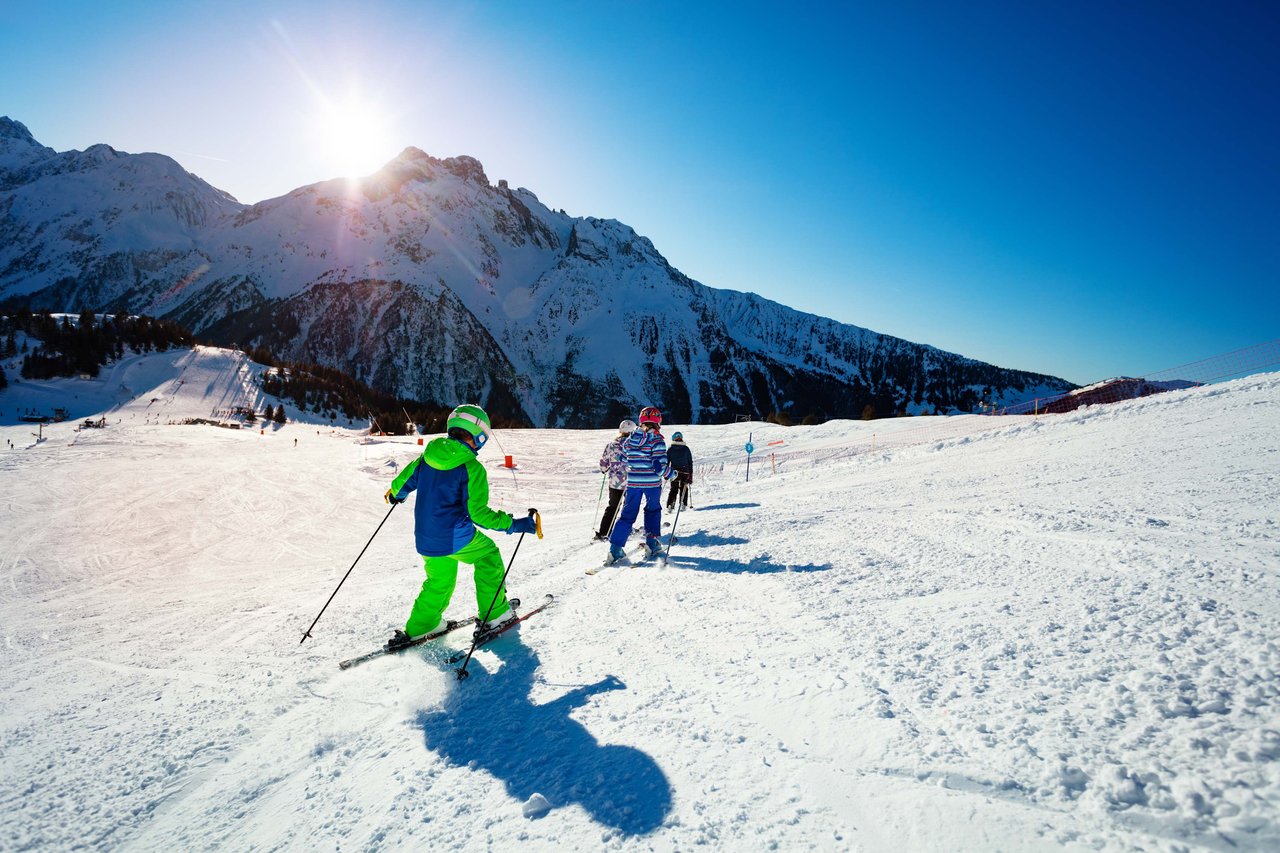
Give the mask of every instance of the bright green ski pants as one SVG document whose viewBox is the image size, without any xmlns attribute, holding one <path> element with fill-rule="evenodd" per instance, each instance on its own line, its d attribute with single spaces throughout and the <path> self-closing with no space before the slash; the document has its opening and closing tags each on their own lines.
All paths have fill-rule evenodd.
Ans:
<svg viewBox="0 0 1280 853">
<path fill-rule="evenodd" d="M 491 621 L 504 614 L 510 609 L 505 588 L 498 591 L 503 578 L 504 568 L 501 555 L 495 543 L 478 529 L 471 541 L 459 551 L 447 556 L 424 557 L 425 581 L 413 607 L 405 627 L 406 633 L 413 637 L 422 634 L 437 626 L 454 593 L 459 562 L 473 565 L 477 605 L 477 617 L 483 620 L 492 602 L 494 606 L 488 617 Z"/>
</svg>

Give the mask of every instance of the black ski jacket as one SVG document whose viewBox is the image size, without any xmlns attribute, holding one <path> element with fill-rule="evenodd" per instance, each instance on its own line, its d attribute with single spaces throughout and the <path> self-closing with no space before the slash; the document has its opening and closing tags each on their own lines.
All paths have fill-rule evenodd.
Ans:
<svg viewBox="0 0 1280 853">
<path fill-rule="evenodd" d="M 674 442 L 667 448 L 667 456 L 669 464 L 677 471 L 685 473 L 693 473 L 693 467 L 692 455 L 690 450 L 683 442 Z"/>
</svg>

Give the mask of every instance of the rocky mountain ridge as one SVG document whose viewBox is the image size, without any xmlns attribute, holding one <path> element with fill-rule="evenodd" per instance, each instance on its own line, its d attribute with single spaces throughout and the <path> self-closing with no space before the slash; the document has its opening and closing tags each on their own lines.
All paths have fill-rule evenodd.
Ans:
<svg viewBox="0 0 1280 853">
<path fill-rule="evenodd" d="M 545 206 L 532 191 L 491 183 L 479 161 L 465 156 L 440 159 L 410 147 L 370 177 L 319 182 L 253 205 L 244 205 L 160 154 L 124 154 L 102 144 L 62 154 L 40 145 L 21 123 L 0 117 L 0 300 L 56 310 L 128 311 L 172 318 L 217 343 L 263 346 L 285 358 L 336 366 L 390 394 L 440 402 L 475 400 L 538 426 L 594 427 L 634 413 L 638 405 L 657 403 L 674 422 L 712 422 L 776 412 L 824 418 L 971 408 L 982 398 L 1007 403 L 1072 387 L 1061 379 L 1003 368 L 801 312 L 757 296 L 704 286 L 674 269 L 649 240 L 616 220 L 571 216 Z"/>
</svg>

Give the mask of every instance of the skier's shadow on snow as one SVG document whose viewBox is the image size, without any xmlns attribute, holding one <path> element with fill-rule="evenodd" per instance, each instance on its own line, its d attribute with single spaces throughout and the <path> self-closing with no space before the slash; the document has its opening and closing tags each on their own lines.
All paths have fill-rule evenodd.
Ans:
<svg viewBox="0 0 1280 853">
<path fill-rule="evenodd" d="M 760 574 L 793 572 L 798 573 L 818 572 L 833 569 L 830 564 L 816 564 L 790 565 L 773 562 L 769 554 L 763 554 L 746 563 L 735 561 L 677 554 L 670 558 L 668 566 L 672 568 L 717 573 Z"/>
<path fill-rule="evenodd" d="M 731 509 L 738 509 L 759 508 L 760 503 L 746 502 L 744 503 L 731 503 L 719 504 L 708 506 L 692 507 L 692 511 L 702 512 Z"/>
<path fill-rule="evenodd" d="M 672 807 L 673 790 L 665 774 L 651 756 L 631 746 L 601 745 L 585 727 L 570 717 L 570 712 L 598 693 L 627 688 L 621 680 L 611 675 L 593 684 L 581 686 L 544 705 L 531 702 L 530 695 L 539 661 L 536 655 L 514 632 L 486 647 L 498 655 L 503 665 L 492 674 L 473 659 L 466 682 L 455 685 L 441 708 L 418 714 L 427 747 L 454 765 L 479 767 L 504 782 L 509 794 L 522 805 L 536 792 L 544 796 L 553 809 L 577 803 L 595 820 L 628 836 L 643 835 L 660 827 Z"/>
<path fill-rule="evenodd" d="M 749 539 L 738 536 L 724 536 L 703 531 L 698 531 L 693 533 L 677 535 L 677 545 L 704 547 L 719 545 L 730 545 L 747 544 Z"/>
</svg>

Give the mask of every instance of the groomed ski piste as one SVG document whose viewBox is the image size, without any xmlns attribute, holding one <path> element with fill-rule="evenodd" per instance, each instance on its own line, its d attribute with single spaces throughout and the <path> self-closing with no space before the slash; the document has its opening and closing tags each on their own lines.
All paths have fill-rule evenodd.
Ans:
<svg viewBox="0 0 1280 853">
<path fill-rule="evenodd" d="M 595 462 L 612 431 L 506 430 L 483 452 L 495 505 L 517 513 L 538 507 L 546 538 L 525 537 L 508 580 L 511 594 L 532 602 L 554 592 L 557 604 L 477 652 L 462 683 L 443 659 L 466 643 L 466 632 L 341 672 L 337 661 L 376 649 L 404 619 L 422 580 L 409 505 L 394 511 L 304 645 L 298 640 L 388 510 L 381 497 L 396 471 L 420 451 L 414 438 L 371 438 L 315 422 L 286 405 L 291 424 L 263 431 L 169 424 L 233 405 L 257 405 L 254 366 L 237 353 L 204 348 L 126 358 L 98 379 L 11 384 L 0 400 L 0 850 L 234 850 L 1278 850 L 1280 838 L 1280 374 L 1269 374 L 1061 415 L 988 420 L 969 437 L 778 468 L 755 466 L 748 484 L 734 466 L 750 431 L 758 448 L 782 438 L 790 448 L 863 444 L 867 432 L 919 427 L 920 418 L 785 428 L 771 425 L 679 426 L 697 460 L 729 463 L 696 481 L 667 566 L 652 561 L 585 574 L 605 553 L 590 537 L 601 479 Z M 38 429 L 13 415 L 53 403 L 71 406 L 74 420 Z M 464 568 L 449 616 L 472 613 L 474 589 Z M 101 412 L 108 427 L 75 431 L 79 420 Z M 508 558 L 518 537 L 493 534 Z"/>
</svg>

